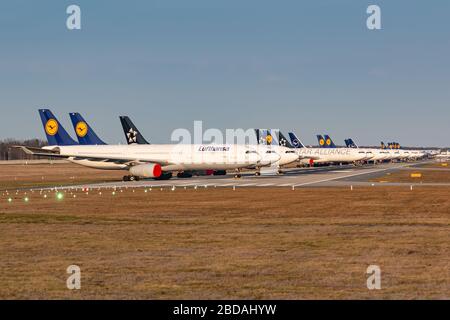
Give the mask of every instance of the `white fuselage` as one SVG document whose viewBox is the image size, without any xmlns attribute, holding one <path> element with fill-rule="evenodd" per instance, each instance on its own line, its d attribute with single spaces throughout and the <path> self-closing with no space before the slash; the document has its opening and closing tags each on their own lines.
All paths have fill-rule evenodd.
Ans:
<svg viewBox="0 0 450 320">
<path fill-rule="evenodd" d="M 360 150 L 359 148 L 300 148 L 296 149 L 301 159 L 305 159 L 308 162 L 310 158 L 315 162 L 319 163 L 332 162 L 350 162 L 363 161 L 371 158 L 372 155 L 364 150 Z"/>
<path fill-rule="evenodd" d="M 435 155 L 436 158 L 441 159 L 445 159 L 450 158 L 450 151 L 444 151 L 440 153 Z"/>
<path fill-rule="evenodd" d="M 206 170 L 218 170 L 237 169 L 252 166 L 267 166 L 277 162 L 282 163 L 296 161 L 299 156 L 285 153 L 288 148 L 257 145 L 190 145 L 178 144 L 156 145 L 136 145 L 85 145 L 44 147 L 48 150 L 58 150 L 61 155 L 68 156 L 69 161 L 81 165 L 98 169 L 115 170 L 125 170 L 134 165 L 141 163 L 157 163 L 161 165 L 163 171 Z"/>
<path fill-rule="evenodd" d="M 373 157 L 369 160 L 374 161 L 381 161 L 391 159 L 391 155 L 389 151 L 384 149 L 368 149 L 372 151 L 373 155 Z"/>
</svg>

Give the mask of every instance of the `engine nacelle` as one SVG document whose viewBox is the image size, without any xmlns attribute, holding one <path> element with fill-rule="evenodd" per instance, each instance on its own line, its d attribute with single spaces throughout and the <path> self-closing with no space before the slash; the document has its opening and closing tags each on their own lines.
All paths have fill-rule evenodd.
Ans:
<svg viewBox="0 0 450 320">
<path fill-rule="evenodd" d="M 139 177 L 148 178 L 158 178 L 162 175 L 162 170 L 161 165 L 157 164 L 141 164 L 143 165 L 138 165 L 131 167 L 129 171 L 131 175 Z"/>
</svg>

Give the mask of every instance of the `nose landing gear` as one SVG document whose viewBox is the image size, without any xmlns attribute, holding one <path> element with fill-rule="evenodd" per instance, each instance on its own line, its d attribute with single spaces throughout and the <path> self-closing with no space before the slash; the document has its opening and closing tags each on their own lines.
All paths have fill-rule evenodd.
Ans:
<svg viewBox="0 0 450 320">
<path fill-rule="evenodd" d="M 139 181 L 140 179 L 140 177 L 129 175 L 125 176 L 124 175 L 123 180 L 124 182 L 131 181 L 131 182 L 135 181 Z"/>
</svg>

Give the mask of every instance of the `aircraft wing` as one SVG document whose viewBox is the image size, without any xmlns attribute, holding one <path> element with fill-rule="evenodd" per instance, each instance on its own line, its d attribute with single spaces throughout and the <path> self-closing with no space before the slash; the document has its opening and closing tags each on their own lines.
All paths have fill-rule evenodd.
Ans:
<svg viewBox="0 0 450 320">
<path fill-rule="evenodd" d="M 80 160 L 84 160 L 115 163 L 118 164 L 122 164 L 130 166 L 147 163 L 155 163 L 163 165 L 167 165 L 167 163 L 162 163 L 159 161 L 145 160 L 147 161 L 141 161 L 134 158 L 118 157 L 94 157 L 90 156 L 70 155 L 62 155 L 55 151 L 47 150 L 39 148 L 28 147 L 24 146 L 13 146 L 13 148 L 18 148 L 22 150 L 27 154 L 35 156 L 46 157 L 50 157 L 67 159 Z"/>
<path fill-rule="evenodd" d="M 47 157 L 65 158 L 69 158 L 69 156 L 64 156 L 54 151 L 42 149 L 43 148 L 39 148 L 24 146 L 12 146 L 11 148 L 21 149 L 23 152 L 29 155 Z"/>
</svg>

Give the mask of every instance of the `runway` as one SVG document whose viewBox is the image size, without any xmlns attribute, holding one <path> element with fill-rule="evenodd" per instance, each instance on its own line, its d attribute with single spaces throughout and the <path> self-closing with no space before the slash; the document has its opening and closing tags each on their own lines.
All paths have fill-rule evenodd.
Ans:
<svg viewBox="0 0 450 320">
<path fill-rule="evenodd" d="M 149 179 L 136 182 L 124 182 L 120 181 L 116 182 L 100 183 L 57 188 L 59 189 L 78 189 L 82 188 L 95 189 L 138 188 L 213 188 L 223 187 L 234 188 L 259 187 L 287 187 L 294 188 L 309 187 L 346 186 L 375 186 L 380 185 L 384 186 L 391 185 L 399 186 L 404 185 L 417 185 L 414 183 L 389 183 L 369 182 L 368 180 L 375 178 L 389 172 L 412 168 L 418 165 L 422 165 L 428 162 L 407 163 L 396 163 L 369 165 L 358 167 L 351 165 L 310 168 L 299 168 L 285 169 L 284 174 L 269 176 L 255 176 L 253 172 L 249 172 L 243 173 L 241 178 L 237 179 L 231 175 L 223 176 L 204 176 L 189 178 L 179 178 L 175 177 L 169 180 L 159 181 Z M 450 183 L 417 183 L 423 186 L 450 186 Z"/>
</svg>

